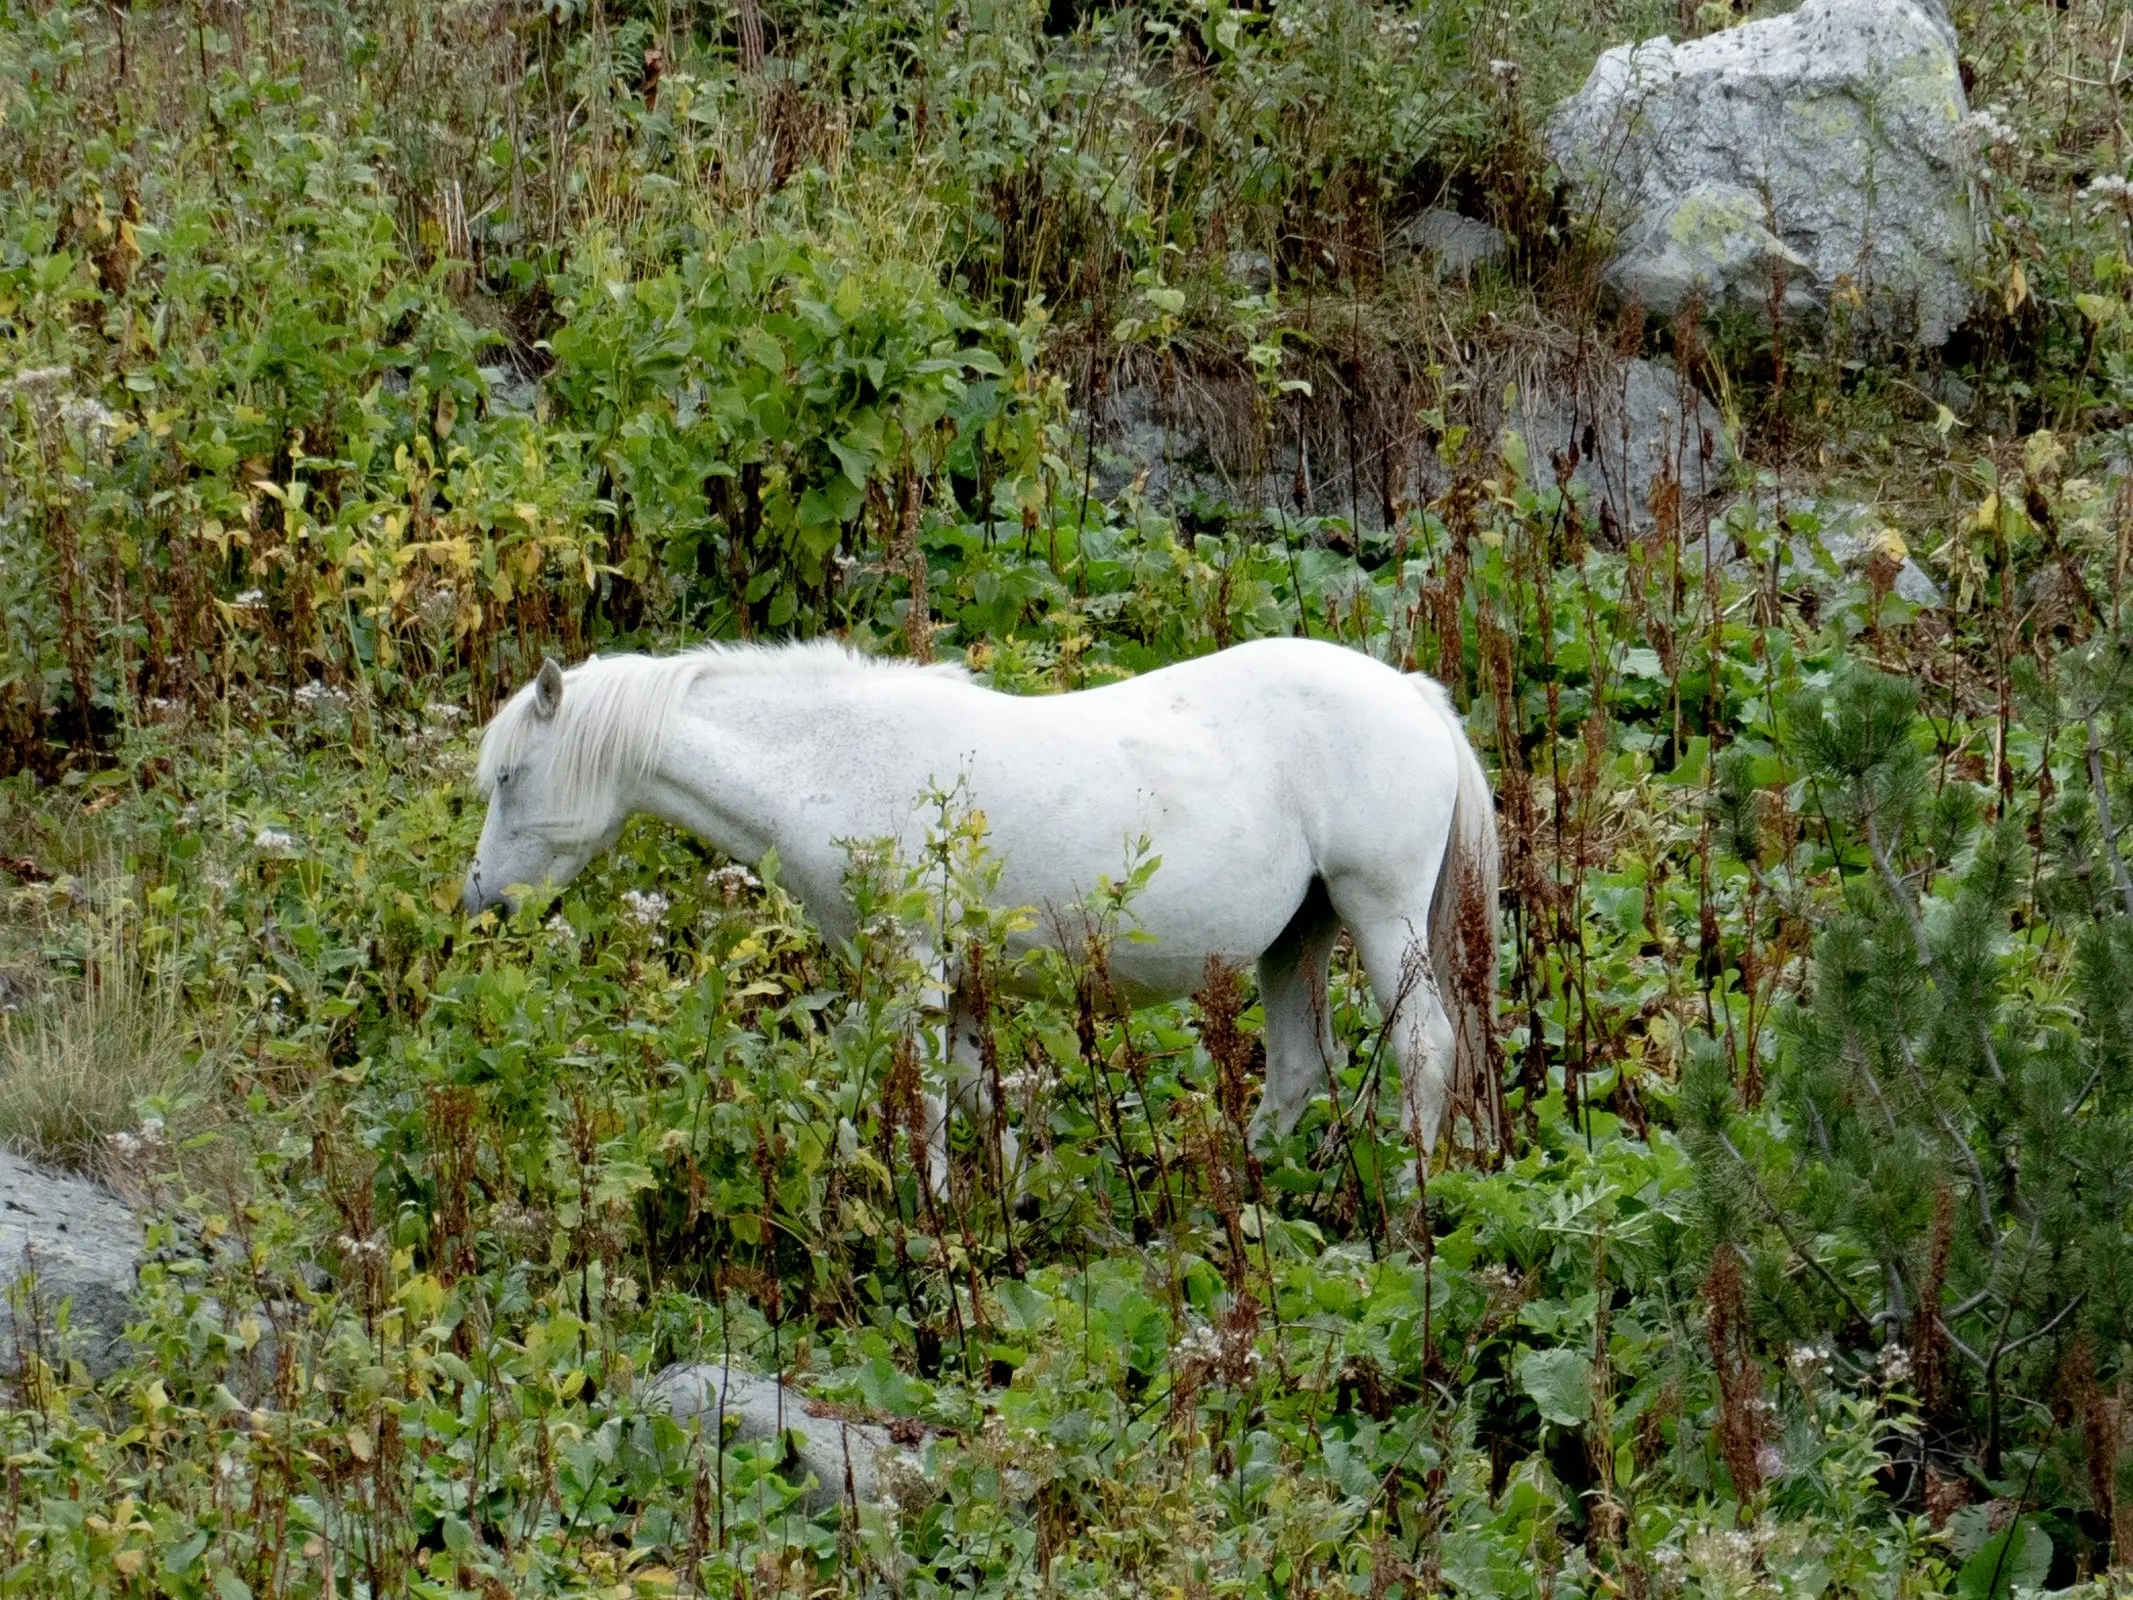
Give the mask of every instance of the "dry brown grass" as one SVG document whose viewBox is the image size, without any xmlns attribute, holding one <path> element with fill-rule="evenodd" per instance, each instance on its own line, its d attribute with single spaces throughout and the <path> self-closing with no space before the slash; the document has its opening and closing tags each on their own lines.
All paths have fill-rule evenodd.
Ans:
<svg viewBox="0 0 2133 1600">
<path fill-rule="evenodd" d="M 93 1169 L 104 1162 L 110 1136 L 138 1124 L 143 1098 L 180 1096 L 200 1078 L 202 1054 L 176 984 L 145 969 L 122 938 L 99 952 L 86 976 L 48 987 L 0 1019 L 0 1142 L 26 1156 L 76 1169 Z"/>
</svg>

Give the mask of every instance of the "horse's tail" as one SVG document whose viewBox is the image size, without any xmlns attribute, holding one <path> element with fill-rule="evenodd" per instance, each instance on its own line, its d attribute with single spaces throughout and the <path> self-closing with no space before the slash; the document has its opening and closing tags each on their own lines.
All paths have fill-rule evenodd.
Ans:
<svg viewBox="0 0 2133 1600">
<path fill-rule="evenodd" d="M 1477 1140 L 1499 1145 L 1506 1132 L 1495 1020 L 1498 979 L 1498 900 L 1501 872 L 1500 844 L 1490 783 L 1444 687 L 1428 677 L 1412 674 L 1409 680 L 1450 730 L 1456 753 L 1457 777 L 1453 815 L 1444 859 L 1435 886 L 1429 921 L 1430 961 L 1454 1034 L 1454 1056 L 1447 1108 L 1455 1122 L 1462 1114 L 1472 1122 Z"/>
</svg>

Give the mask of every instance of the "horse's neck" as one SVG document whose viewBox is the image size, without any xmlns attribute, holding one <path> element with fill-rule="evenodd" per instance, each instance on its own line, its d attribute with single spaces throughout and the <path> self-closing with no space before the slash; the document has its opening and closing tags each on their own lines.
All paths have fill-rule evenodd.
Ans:
<svg viewBox="0 0 2133 1600">
<path fill-rule="evenodd" d="M 823 694 L 821 686 L 774 679 L 738 678 L 722 681 L 713 676 L 676 707 L 631 805 L 701 838 L 735 860 L 754 862 L 781 841 L 781 824 L 789 815 L 796 754 L 811 723 L 807 699 Z"/>
</svg>

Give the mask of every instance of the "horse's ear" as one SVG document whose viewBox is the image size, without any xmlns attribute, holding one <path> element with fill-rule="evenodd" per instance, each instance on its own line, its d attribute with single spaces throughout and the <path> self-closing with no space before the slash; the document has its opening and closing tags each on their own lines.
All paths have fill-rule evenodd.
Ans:
<svg viewBox="0 0 2133 1600">
<path fill-rule="evenodd" d="M 534 707 L 537 715 L 545 720 L 553 717 L 559 707 L 564 689 L 564 677 L 561 669 L 552 658 L 545 658 L 536 679 Z"/>
</svg>

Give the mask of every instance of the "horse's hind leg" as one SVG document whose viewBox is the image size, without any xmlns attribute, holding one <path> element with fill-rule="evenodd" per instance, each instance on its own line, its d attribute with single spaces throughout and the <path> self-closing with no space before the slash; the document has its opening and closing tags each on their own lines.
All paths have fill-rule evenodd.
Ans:
<svg viewBox="0 0 2133 1600">
<path fill-rule="evenodd" d="M 1273 945 L 1259 958 L 1258 969 L 1264 1024 L 1266 1082 L 1262 1099 L 1253 1119 L 1250 1135 L 1256 1145 L 1271 1131 L 1277 1137 L 1287 1136 L 1314 1095 L 1327 1087 L 1333 1048 L 1328 987 L 1330 958 L 1342 926 L 1321 883 L 1314 879 L 1302 905 Z"/>
<path fill-rule="evenodd" d="M 1427 888 L 1415 895 L 1386 896 L 1371 885 L 1335 888 L 1335 900 L 1357 945 L 1401 1072 L 1403 1132 L 1415 1142 L 1418 1169 L 1425 1171 L 1445 1112 L 1453 1064 L 1454 1034 L 1428 955 L 1428 918 L 1431 896 Z"/>
</svg>

